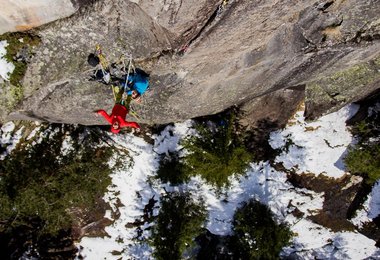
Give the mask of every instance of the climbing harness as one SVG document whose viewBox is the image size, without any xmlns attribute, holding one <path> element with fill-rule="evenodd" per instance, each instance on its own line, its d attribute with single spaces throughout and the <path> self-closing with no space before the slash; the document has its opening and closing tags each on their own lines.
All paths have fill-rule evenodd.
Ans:
<svg viewBox="0 0 380 260">
<path fill-rule="evenodd" d="M 120 97 L 120 93 L 121 89 L 119 87 L 112 85 L 111 85 L 114 98 L 115 102 L 118 103 L 119 103 L 124 106 L 129 110 L 129 114 L 131 115 L 138 120 L 140 119 L 139 116 L 136 111 L 135 111 L 130 107 L 130 103 L 132 99 L 131 96 L 125 96 L 124 93 Z"/>
<path fill-rule="evenodd" d="M 96 44 L 95 49 L 94 55 L 99 61 L 92 61 L 91 64 L 89 60 L 90 65 L 97 64 L 94 73 L 93 78 L 98 79 L 102 79 L 107 84 L 114 82 L 116 84 L 118 84 L 113 81 L 118 81 L 120 84 L 120 81 L 125 81 L 126 89 L 128 86 L 128 81 L 131 75 L 136 73 L 136 68 L 135 68 L 132 55 L 127 53 L 120 56 L 120 57 L 116 62 L 111 64 L 107 59 L 103 53 L 100 44 Z M 122 64 L 121 68 L 116 65 Z M 112 78 L 110 77 L 112 73 Z"/>
</svg>

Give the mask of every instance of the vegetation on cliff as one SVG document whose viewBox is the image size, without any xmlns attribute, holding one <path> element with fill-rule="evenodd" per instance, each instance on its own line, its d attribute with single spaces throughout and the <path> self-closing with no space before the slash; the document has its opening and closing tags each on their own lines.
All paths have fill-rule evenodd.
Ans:
<svg viewBox="0 0 380 260">
<path fill-rule="evenodd" d="M 32 47 L 39 45 L 41 41 L 39 37 L 28 33 L 18 32 L 13 33 L 7 33 L 0 36 L 0 41 L 6 40 L 8 44 L 6 47 L 6 52 L 5 59 L 15 65 L 15 69 L 10 76 L 9 80 L 12 85 L 18 87 L 21 85 L 21 81 L 26 71 L 27 67 L 27 63 L 32 55 Z M 21 95 L 20 101 L 22 97 Z"/>
<path fill-rule="evenodd" d="M 380 119 L 380 114 L 372 109 L 372 111 L 368 117 L 364 120 L 357 123 L 352 127 L 352 132 L 357 140 L 357 145 L 351 146 L 345 160 L 346 165 L 349 171 L 354 174 L 360 175 L 364 178 L 365 182 L 369 185 L 373 185 L 380 177 Z"/>
</svg>

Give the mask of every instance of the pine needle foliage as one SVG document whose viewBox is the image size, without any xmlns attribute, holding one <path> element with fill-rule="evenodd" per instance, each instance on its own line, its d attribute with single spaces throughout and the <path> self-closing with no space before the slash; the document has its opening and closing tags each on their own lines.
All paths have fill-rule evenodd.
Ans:
<svg viewBox="0 0 380 260">
<path fill-rule="evenodd" d="M 346 165 L 348 169 L 351 173 L 363 176 L 367 184 L 371 185 L 375 183 L 380 177 L 380 145 L 369 145 L 365 147 L 360 147 L 350 148 L 345 160 Z"/>
<path fill-rule="evenodd" d="M 229 238 L 228 246 L 233 255 L 233 259 L 279 259 L 279 254 L 283 247 L 287 246 L 292 236 L 292 233 L 287 226 L 275 222 L 273 218 L 273 214 L 267 206 L 251 199 L 235 212 L 233 223 L 233 235 Z"/>
<path fill-rule="evenodd" d="M 168 182 L 172 185 L 178 185 L 183 183 L 190 179 L 189 178 L 184 171 L 184 166 L 180 160 L 178 152 L 170 152 L 167 154 L 162 155 L 157 173 L 157 178 L 159 178 L 162 182 L 166 183 Z"/>
<path fill-rule="evenodd" d="M 191 248 L 195 245 L 194 238 L 200 234 L 206 217 L 205 209 L 202 201 L 194 201 L 189 193 L 172 192 L 167 194 L 161 198 L 161 207 L 160 212 L 157 218 L 157 221 L 152 230 L 152 244 L 154 248 L 154 257 L 159 260 L 172 259 L 170 260 L 182 259 L 185 251 Z"/>
<path fill-rule="evenodd" d="M 78 133 L 73 132 L 74 147 L 66 154 L 62 154 L 61 149 L 66 131 L 63 128 L 58 131 L 52 131 L 42 139 L 39 143 L 22 147 L 16 150 L 0 163 L 0 217 L 1 223 L 0 232 L 10 232 L 15 229 L 23 226 L 28 227 L 30 222 L 40 222 L 40 226 L 36 232 L 41 235 L 50 234 L 55 235 L 60 230 L 70 228 L 72 220 L 68 212 L 69 208 L 78 207 L 91 209 L 104 193 L 111 182 L 109 175 L 111 170 L 107 163 L 112 153 L 110 149 L 96 146 L 96 138 L 90 135 L 80 138 Z"/>
<path fill-rule="evenodd" d="M 354 125 L 351 130 L 354 135 L 357 138 L 358 142 L 355 146 L 351 146 L 348 151 L 347 155 L 344 160 L 348 171 L 354 174 L 361 175 L 364 179 L 367 185 L 373 185 L 376 181 L 380 179 L 380 117 L 378 112 L 376 113 L 372 113 L 372 115 Z"/>
<path fill-rule="evenodd" d="M 196 124 L 196 128 L 198 135 L 190 137 L 183 142 L 183 147 L 188 151 L 187 155 L 183 157 L 184 171 L 186 176 L 194 176 L 199 175 L 208 182 L 220 188 L 222 188 L 229 185 L 229 177 L 233 175 L 240 175 L 244 173 L 247 168 L 249 163 L 253 158 L 252 154 L 248 152 L 236 133 L 235 116 L 232 112 L 224 119 L 220 120 L 216 123 L 210 121 Z"/>
</svg>

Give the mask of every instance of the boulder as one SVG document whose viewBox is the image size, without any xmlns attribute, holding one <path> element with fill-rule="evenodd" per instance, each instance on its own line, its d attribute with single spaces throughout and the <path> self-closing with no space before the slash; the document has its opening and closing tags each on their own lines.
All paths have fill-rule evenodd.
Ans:
<svg viewBox="0 0 380 260">
<path fill-rule="evenodd" d="M 0 34 L 11 31 L 24 31 L 58 19 L 70 16 L 77 11 L 82 1 L 70 0 L 62 0 L 58 1 L 52 0 L 31 0 L 27 1 L 19 0 L 4 0 L 1 2 L 0 17 Z"/>
</svg>

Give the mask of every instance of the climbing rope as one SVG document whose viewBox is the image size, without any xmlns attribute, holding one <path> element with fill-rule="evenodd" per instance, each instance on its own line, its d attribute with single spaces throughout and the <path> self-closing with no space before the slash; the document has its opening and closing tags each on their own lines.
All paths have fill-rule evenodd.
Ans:
<svg viewBox="0 0 380 260">
<path fill-rule="evenodd" d="M 136 120 L 140 120 L 140 118 L 136 111 L 135 111 L 130 108 L 129 110 L 129 114 L 133 116 Z"/>
<path fill-rule="evenodd" d="M 128 70 L 126 76 L 126 83 L 127 85 L 127 81 L 131 72 L 132 69 L 134 74 L 136 72 L 135 70 L 135 66 L 133 64 L 133 60 L 132 55 L 127 55 L 126 57 L 128 60 Z M 125 67 L 125 58 L 123 61 L 124 69 Z"/>
</svg>

